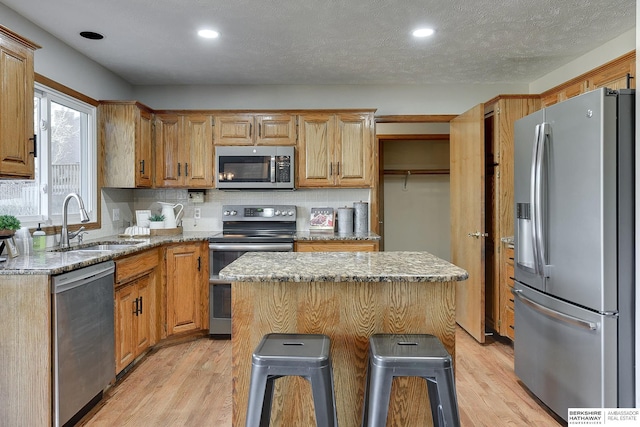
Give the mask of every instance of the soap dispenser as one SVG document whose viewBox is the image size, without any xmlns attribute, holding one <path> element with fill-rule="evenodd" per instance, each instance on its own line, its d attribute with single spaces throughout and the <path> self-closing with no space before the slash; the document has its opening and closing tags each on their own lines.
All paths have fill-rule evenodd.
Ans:
<svg viewBox="0 0 640 427">
<path fill-rule="evenodd" d="M 41 229 L 41 226 L 39 222 L 36 231 L 33 232 L 33 247 L 34 251 L 44 251 L 46 246 L 46 236 L 45 232 Z"/>
</svg>

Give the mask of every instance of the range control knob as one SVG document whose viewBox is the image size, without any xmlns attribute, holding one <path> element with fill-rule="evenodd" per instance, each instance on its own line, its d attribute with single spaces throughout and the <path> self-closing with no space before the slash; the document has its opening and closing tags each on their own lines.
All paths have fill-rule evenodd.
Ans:
<svg viewBox="0 0 640 427">
<path fill-rule="evenodd" d="M 232 216 L 233 216 L 237 215 L 237 211 L 233 210 L 230 212 L 231 217 Z"/>
<path fill-rule="evenodd" d="M 281 212 L 278 210 L 275 211 L 275 216 L 280 216 Z"/>
<path fill-rule="evenodd" d="M 230 214 L 231 213 L 227 210 L 226 209 L 223 213 L 224 216 L 229 216 Z"/>
<path fill-rule="evenodd" d="M 290 212 L 289 210 L 287 214 L 290 216 L 293 216 L 294 214 L 294 213 L 291 209 Z"/>
</svg>

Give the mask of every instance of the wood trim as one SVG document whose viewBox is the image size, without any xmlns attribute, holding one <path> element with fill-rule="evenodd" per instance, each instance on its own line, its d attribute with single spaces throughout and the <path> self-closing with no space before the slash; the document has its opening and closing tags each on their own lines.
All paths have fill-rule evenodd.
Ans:
<svg viewBox="0 0 640 427">
<path fill-rule="evenodd" d="M 265 114 L 269 115 L 278 114 L 289 114 L 293 115 L 312 114 L 347 114 L 370 113 L 375 113 L 376 109 L 372 108 L 363 108 L 361 109 L 295 109 L 291 110 L 281 109 L 242 110 L 230 109 L 206 109 L 192 110 L 188 109 L 174 110 L 154 110 L 154 113 L 159 114 L 173 114 L 184 115 L 201 114 L 205 115 L 232 114 L 252 114 L 256 115 Z"/>
<path fill-rule="evenodd" d="M 375 123 L 417 123 L 421 122 L 436 123 L 440 123 L 449 122 L 458 115 L 453 114 L 451 115 L 385 115 L 375 116 Z"/>
<path fill-rule="evenodd" d="M 377 134 L 378 141 L 400 141 L 423 140 L 449 140 L 450 136 L 449 134 L 391 134 L 387 135 L 381 134 Z"/>
<path fill-rule="evenodd" d="M 636 51 L 633 50 L 625 54 L 591 70 L 552 88 L 540 94 L 541 99 L 547 97 L 557 92 L 559 92 L 579 83 L 595 76 L 605 71 L 609 68 L 627 62 L 635 62 L 636 56 Z"/>
<path fill-rule="evenodd" d="M 98 101 L 79 92 L 55 81 L 38 73 L 34 73 L 35 82 L 42 84 L 50 88 L 58 91 L 66 95 L 68 95 L 93 106 L 96 107 L 100 104 Z"/>
<path fill-rule="evenodd" d="M 6 27 L 0 24 L 0 32 L 9 37 L 17 42 L 22 44 L 34 50 L 40 49 L 41 46 L 26 38 L 18 34 Z"/>
<path fill-rule="evenodd" d="M 489 104 L 494 104 L 503 99 L 514 99 L 518 100 L 527 99 L 540 99 L 542 95 L 538 94 L 500 94 L 489 100 L 485 102 L 485 114 L 487 113 L 486 108 L 490 108 L 494 107 Z"/>
</svg>

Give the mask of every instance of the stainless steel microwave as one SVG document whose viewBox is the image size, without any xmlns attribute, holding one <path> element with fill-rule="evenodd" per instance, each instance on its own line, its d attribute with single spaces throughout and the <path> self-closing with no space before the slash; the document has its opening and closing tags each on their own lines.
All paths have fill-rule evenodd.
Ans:
<svg viewBox="0 0 640 427">
<path fill-rule="evenodd" d="M 215 155 L 216 179 L 216 188 L 224 190 L 257 189 L 294 190 L 294 147 L 290 146 L 217 146 Z"/>
</svg>

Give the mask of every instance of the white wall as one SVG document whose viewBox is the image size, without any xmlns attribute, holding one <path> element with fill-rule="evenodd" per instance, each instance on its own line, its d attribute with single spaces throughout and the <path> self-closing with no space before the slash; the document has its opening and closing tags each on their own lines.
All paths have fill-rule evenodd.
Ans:
<svg viewBox="0 0 640 427">
<path fill-rule="evenodd" d="M 50 34 L 7 7 L 0 3 L 0 24 L 41 46 L 41 48 L 35 51 L 34 60 L 35 72 L 97 100 L 104 99 L 130 99 L 132 95 L 132 86 L 128 83 L 105 68 L 73 49 Z"/>
</svg>

